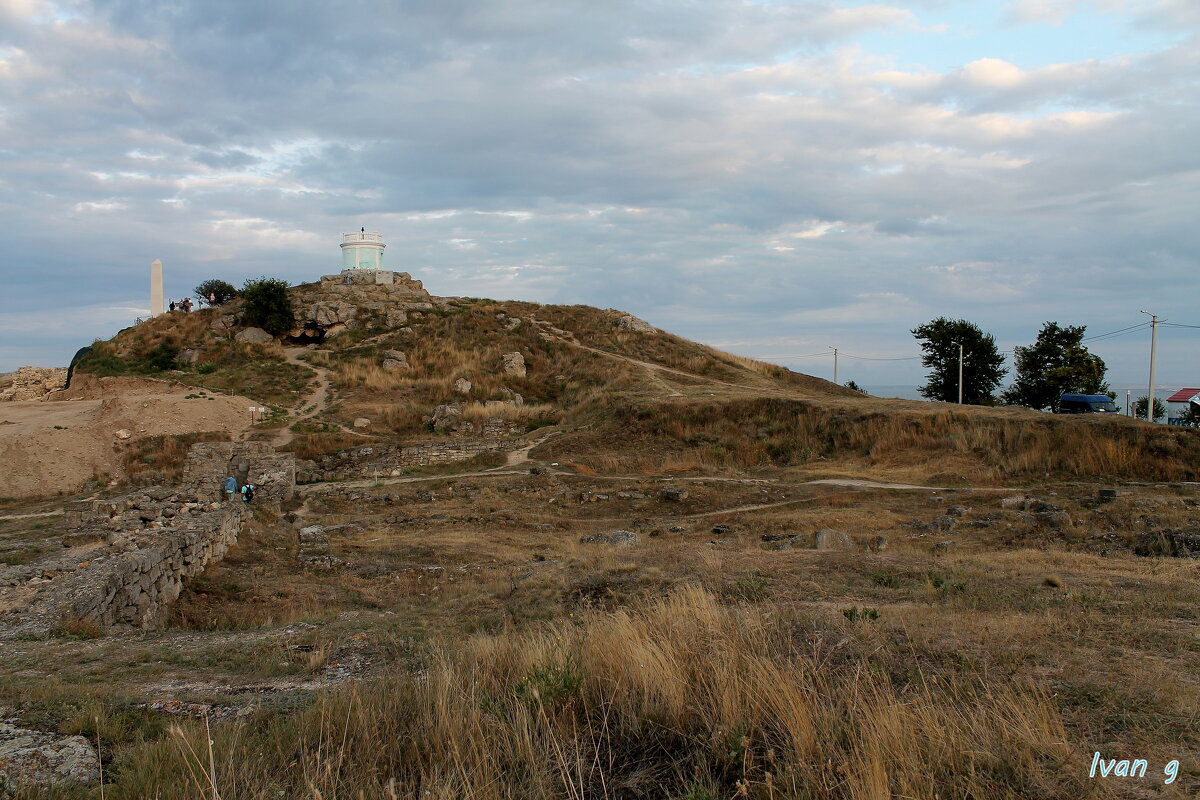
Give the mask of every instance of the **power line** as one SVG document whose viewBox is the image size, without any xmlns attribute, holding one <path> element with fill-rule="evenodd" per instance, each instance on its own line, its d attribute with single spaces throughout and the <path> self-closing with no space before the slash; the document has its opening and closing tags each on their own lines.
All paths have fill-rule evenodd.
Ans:
<svg viewBox="0 0 1200 800">
<path fill-rule="evenodd" d="M 1193 325 L 1174 323 L 1168 323 L 1164 322 L 1159 324 L 1169 327 L 1200 329 L 1200 325 Z"/>
</svg>

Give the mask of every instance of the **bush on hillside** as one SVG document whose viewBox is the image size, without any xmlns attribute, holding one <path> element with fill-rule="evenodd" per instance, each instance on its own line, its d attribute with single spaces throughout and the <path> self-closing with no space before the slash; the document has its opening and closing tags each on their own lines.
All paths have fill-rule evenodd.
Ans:
<svg viewBox="0 0 1200 800">
<path fill-rule="evenodd" d="M 287 282 L 280 279 L 263 277 L 256 280 L 247 280 L 240 293 L 243 301 L 242 323 L 247 326 L 259 327 L 271 334 L 277 336 L 291 329 L 294 323 L 294 316 L 289 295 Z"/>
</svg>

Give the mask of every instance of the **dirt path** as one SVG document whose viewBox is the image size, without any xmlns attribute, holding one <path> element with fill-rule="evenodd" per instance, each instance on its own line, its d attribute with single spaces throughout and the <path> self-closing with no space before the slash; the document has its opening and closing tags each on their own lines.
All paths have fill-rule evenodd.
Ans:
<svg viewBox="0 0 1200 800">
<path fill-rule="evenodd" d="M 313 370 L 316 374 L 316 385 L 312 392 L 300 400 L 289 412 L 292 421 L 277 432 L 271 443 L 277 449 L 288 444 L 295 438 L 296 434 L 291 428 L 298 423 L 314 418 L 323 412 L 328 404 L 331 387 L 330 371 L 323 366 L 300 359 L 299 355 L 309 351 L 304 347 L 284 348 L 284 355 L 287 362 Z M 366 438 L 372 438 L 367 434 L 355 431 L 339 423 L 333 422 L 339 428 L 346 433 Z M 313 409 L 307 413 L 303 413 L 306 408 Z"/>
</svg>

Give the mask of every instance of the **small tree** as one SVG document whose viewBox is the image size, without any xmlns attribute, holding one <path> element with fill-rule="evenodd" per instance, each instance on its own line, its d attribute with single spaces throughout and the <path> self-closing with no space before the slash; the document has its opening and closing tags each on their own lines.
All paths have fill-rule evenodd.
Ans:
<svg viewBox="0 0 1200 800">
<path fill-rule="evenodd" d="M 1134 417 L 1139 418 L 1145 418 L 1147 409 L 1147 396 L 1141 396 L 1134 402 L 1133 407 Z M 1167 415 L 1167 407 L 1160 398 L 1154 397 L 1154 419 L 1156 420 Z"/>
<path fill-rule="evenodd" d="M 849 389 L 862 393 L 867 394 L 854 380 L 850 380 L 845 383 L 844 386 Z"/>
<path fill-rule="evenodd" d="M 238 290 L 228 282 L 218 279 L 208 279 L 194 288 L 194 295 L 200 302 L 215 306 L 223 305 L 238 296 Z"/>
<path fill-rule="evenodd" d="M 256 280 L 247 280 L 240 293 L 243 301 L 242 324 L 261 328 L 274 336 L 278 336 L 292 328 L 294 324 L 294 315 L 286 281 L 279 279 L 262 277 Z"/>
<path fill-rule="evenodd" d="M 911 331 L 921 344 L 923 365 L 931 370 L 925 385 L 919 388 L 921 395 L 931 400 L 955 402 L 958 397 L 959 344 L 963 346 L 963 367 L 962 394 L 964 403 L 980 405 L 993 403 L 992 395 L 1006 371 L 1003 366 L 1004 357 L 997 349 L 994 338 L 969 321 L 938 318 Z"/>
<path fill-rule="evenodd" d="M 1188 427 L 1200 428 L 1200 408 L 1194 405 L 1190 405 L 1180 416 L 1179 419 L 1181 424 Z"/>
<path fill-rule="evenodd" d="M 1046 322 L 1032 346 L 1014 348 L 1015 382 L 1003 395 L 1004 402 L 1039 409 L 1047 409 L 1057 412 L 1061 394 L 1071 392 L 1097 395 L 1107 393 L 1108 387 L 1104 380 L 1107 366 L 1100 357 L 1090 353 L 1082 342 L 1087 326 L 1060 326 L 1055 322 Z"/>
</svg>

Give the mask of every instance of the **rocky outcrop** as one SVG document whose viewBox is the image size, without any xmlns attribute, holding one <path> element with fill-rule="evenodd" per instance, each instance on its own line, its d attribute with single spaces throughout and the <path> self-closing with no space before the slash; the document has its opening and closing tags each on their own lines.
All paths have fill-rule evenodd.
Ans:
<svg viewBox="0 0 1200 800">
<path fill-rule="evenodd" d="M 615 547 L 625 547 L 639 544 L 641 540 L 638 534 L 632 531 L 624 530 L 618 530 L 613 532 L 588 534 L 581 537 L 579 541 L 586 544 L 605 544 Z"/>
<path fill-rule="evenodd" d="M 392 349 L 384 352 L 381 365 L 383 369 L 389 372 L 393 372 L 411 368 L 405 353 L 399 350 Z"/>
<path fill-rule="evenodd" d="M 848 549 L 853 547 L 854 543 L 851 537 L 847 533 L 828 528 L 816 531 L 814 544 L 817 550 L 825 550 Z"/>
<path fill-rule="evenodd" d="M 648 323 L 630 314 L 623 314 L 617 318 L 616 325 L 618 329 L 628 331 L 642 333 L 653 333 L 657 330 Z"/>
<path fill-rule="evenodd" d="M 458 377 L 453 383 L 453 390 L 461 394 L 470 394 L 473 387 L 472 382 L 464 377 Z"/>
<path fill-rule="evenodd" d="M 286 337 L 293 342 L 318 342 L 347 330 L 355 330 L 378 325 L 393 329 L 405 324 L 409 313 L 433 308 L 433 299 L 418 280 L 413 280 L 409 274 L 380 270 L 359 270 L 355 269 L 336 275 L 323 276 L 319 282 L 297 286 L 289 290 L 296 316 L 295 326 Z"/>
<path fill-rule="evenodd" d="M 0 721 L 0 794 L 6 795 L 24 787 L 52 785 L 91 784 L 99 778 L 100 763 L 95 749 L 89 741 L 81 736 L 65 736 L 22 728 Z"/>
<path fill-rule="evenodd" d="M 527 373 L 525 361 L 523 355 L 519 352 L 502 354 L 504 375 L 520 378 L 525 378 Z"/>
<path fill-rule="evenodd" d="M 274 341 L 274 337 L 269 333 L 261 328 L 255 327 L 248 327 L 239 331 L 234 337 L 235 341 L 244 343 L 257 344 L 264 344 Z"/>
<path fill-rule="evenodd" d="M 18 401 L 44 398 L 48 393 L 62 388 L 66 385 L 67 368 L 49 368 L 25 366 L 14 372 L 0 377 L 0 401 Z"/>
</svg>

